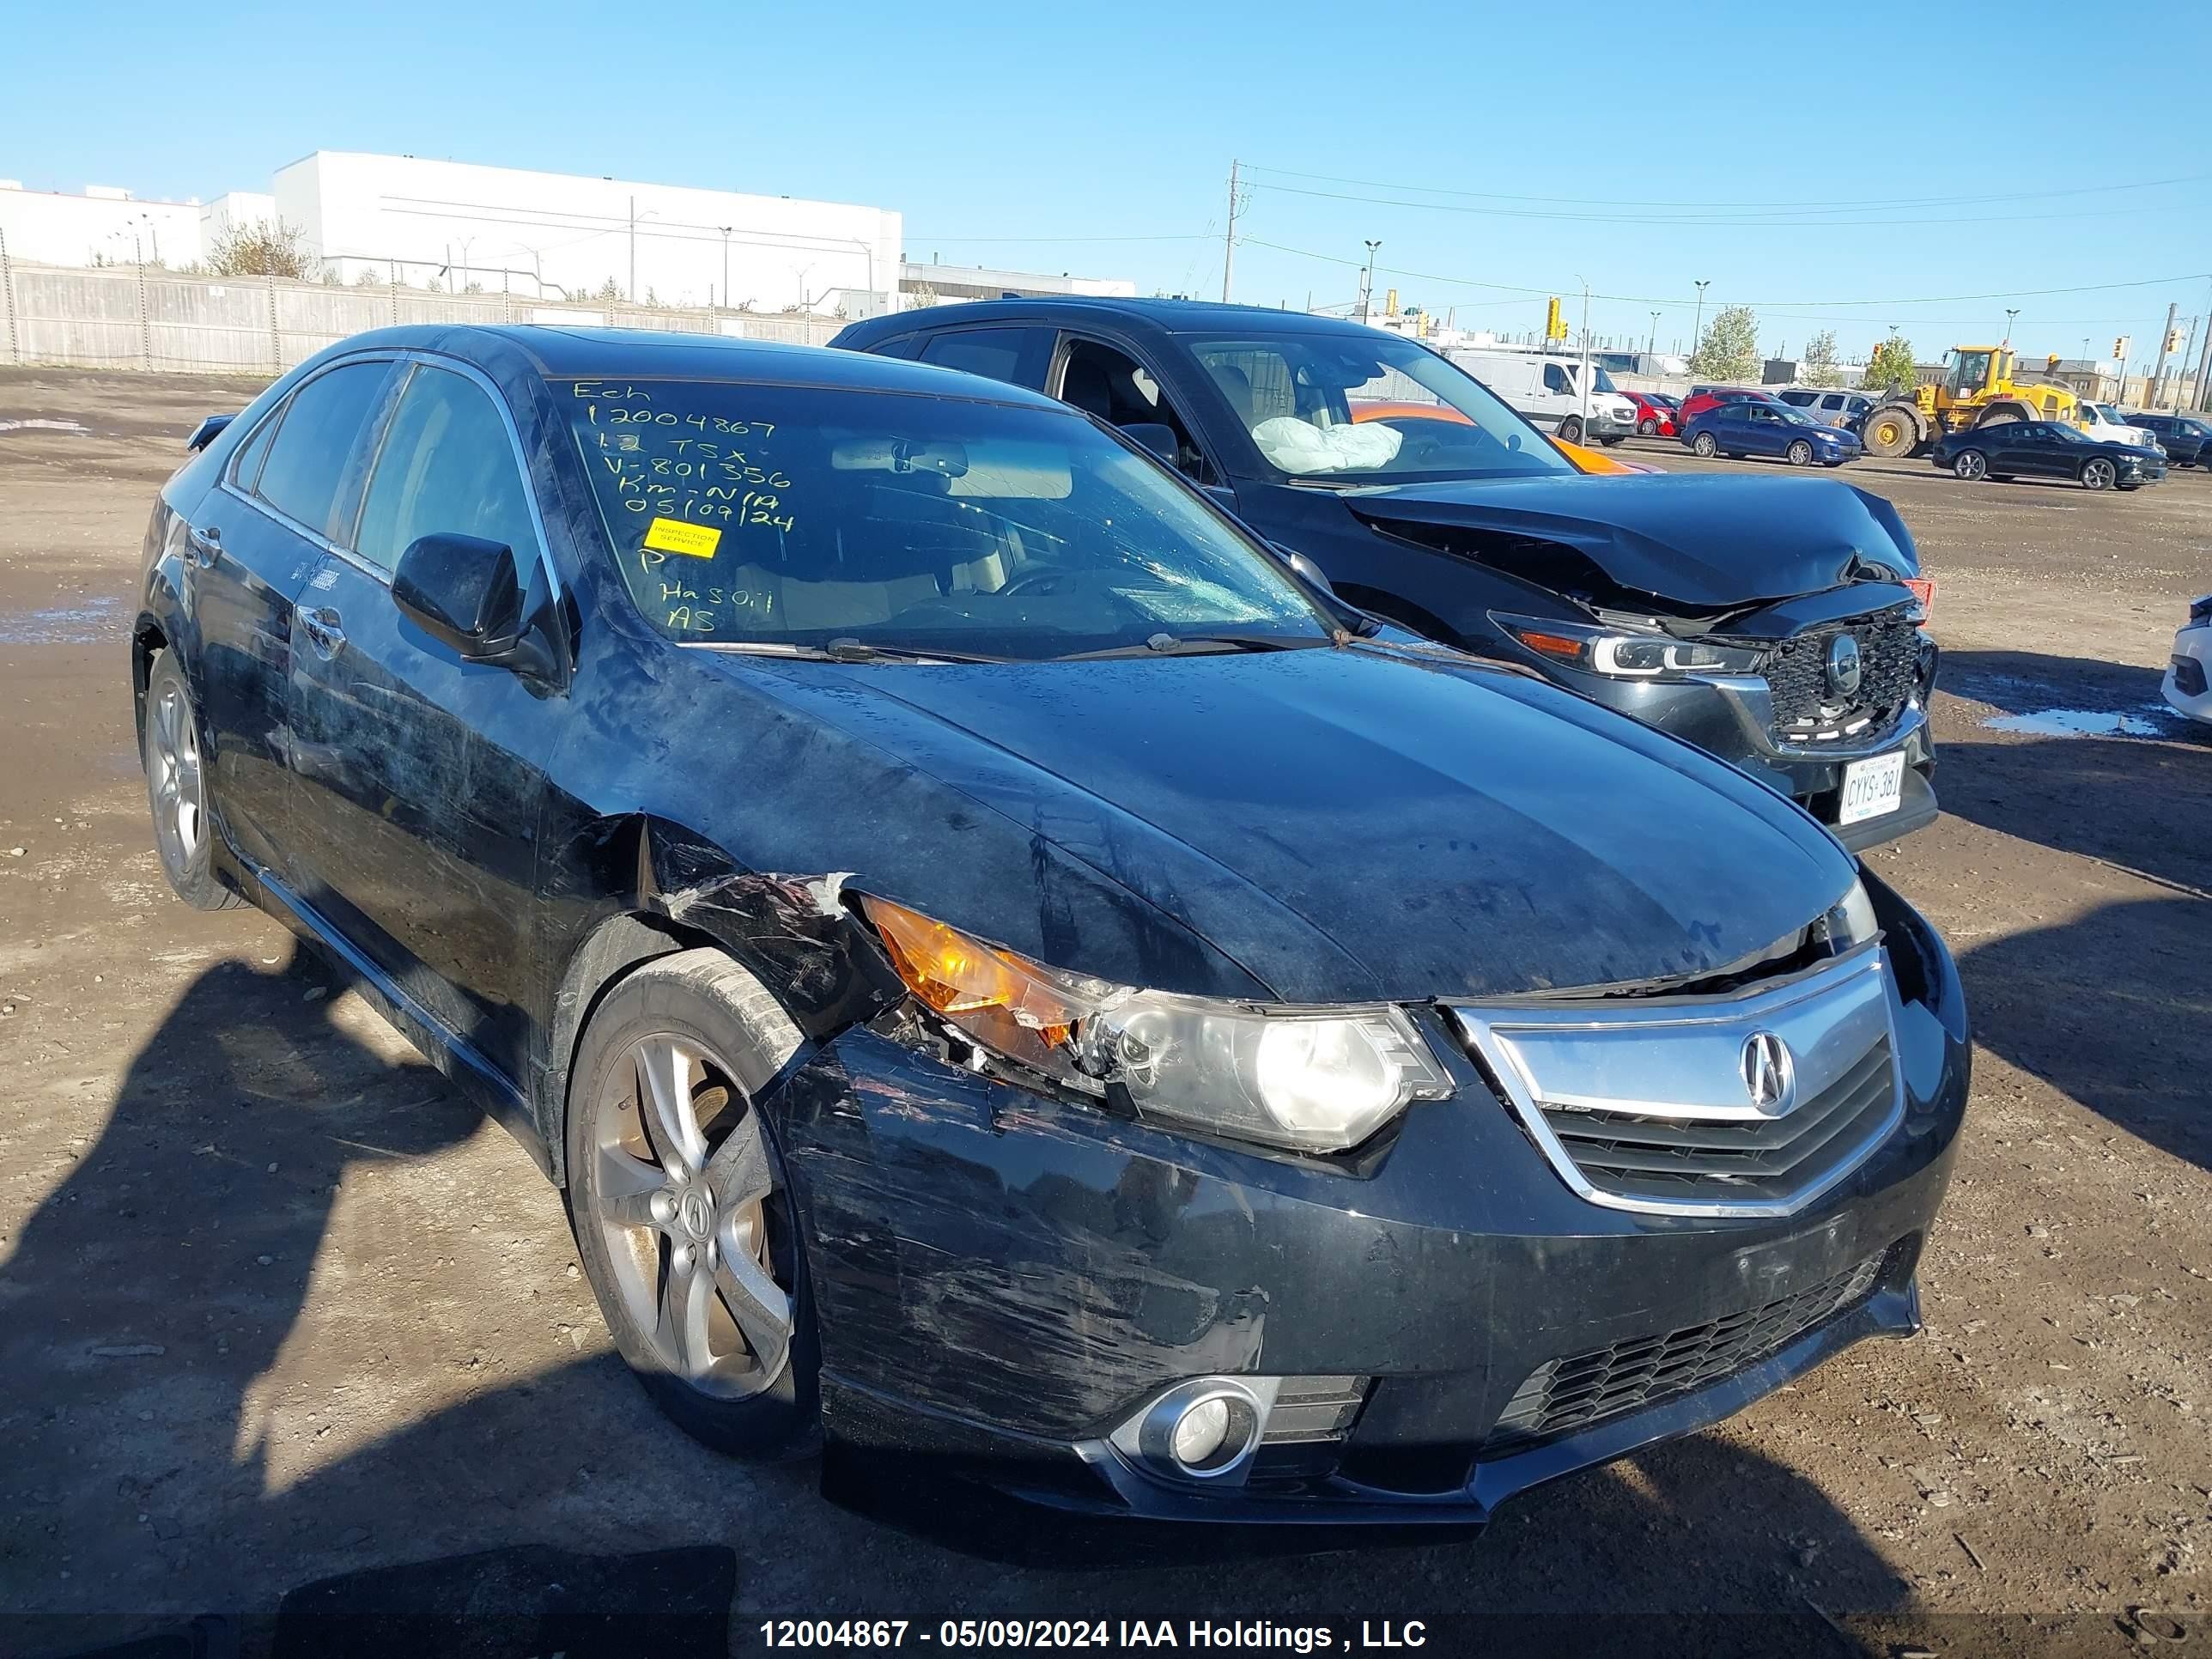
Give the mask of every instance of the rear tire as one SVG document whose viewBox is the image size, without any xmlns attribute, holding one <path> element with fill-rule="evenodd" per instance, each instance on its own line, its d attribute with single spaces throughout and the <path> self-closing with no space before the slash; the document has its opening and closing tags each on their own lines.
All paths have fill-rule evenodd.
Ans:
<svg viewBox="0 0 2212 1659">
<path fill-rule="evenodd" d="M 1639 435 L 1649 437 L 1657 434 L 1657 423 L 1656 420 L 1648 416 L 1638 422 L 1638 431 Z"/>
<path fill-rule="evenodd" d="M 1692 441 L 1692 447 L 1693 453 L 1704 459 L 1712 459 L 1717 452 L 1717 441 L 1710 432 L 1704 432 L 1698 434 Z"/>
<path fill-rule="evenodd" d="M 214 832 L 198 715 L 190 689 L 173 652 L 165 649 L 154 657 L 149 675 L 142 737 L 142 761 L 146 773 L 156 848 L 167 880 L 179 896 L 198 910 L 217 911 L 240 906 L 245 900 L 218 880 L 213 867 Z"/>
<path fill-rule="evenodd" d="M 1813 448 L 1808 441 L 1800 439 L 1791 442 L 1786 450 L 1785 458 L 1791 465 L 1801 467 L 1809 465 L 1814 459 Z"/>
<path fill-rule="evenodd" d="M 2113 489 L 2118 482 L 2117 467 L 2113 462 L 2105 457 L 2093 457 L 2082 463 L 2079 474 L 2079 480 L 2084 488 L 2094 491 L 2103 491 Z"/>
<path fill-rule="evenodd" d="M 570 1078 L 565 1127 L 568 1213 L 581 1261 L 617 1349 L 656 1403 L 688 1435 L 726 1455 L 767 1462 L 806 1455 L 819 1444 L 818 1336 L 795 1201 L 774 1129 L 755 1102 L 799 1044 L 799 1032 L 769 990 L 722 951 L 693 948 L 645 963 L 607 991 L 583 1032 Z"/>
<path fill-rule="evenodd" d="M 2034 413 L 2025 405 L 2013 403 L 2002 403 L 1990 405 L 1984 409 L 1975 422 L 1972 429 L 1978 431 L 1991 427 L 2027 422 L 2034 418 Z"/>
</svg>

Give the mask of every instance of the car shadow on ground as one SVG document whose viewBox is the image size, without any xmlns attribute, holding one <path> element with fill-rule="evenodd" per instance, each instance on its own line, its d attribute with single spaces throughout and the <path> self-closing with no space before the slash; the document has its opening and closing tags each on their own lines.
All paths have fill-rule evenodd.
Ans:
<svg viewBox="0 0 2212 1659">
<path fill-rule="evenodd" d="M 1877 1549 L 1812 1481 L 1729 1433 L 1702 1435 L 1522 1497 L 1487 1533 L 1283 1559 L 1280 1535 L 1200 1549 L 1187 1530 L 1097 1566 L 1006 1569 L 1004 1548 L 957 1549 L 825 1500 L 817 1463 L 755 1469 L 723 1460 L 689 1442 L 653 1408 L 593 1328 L 578 1334 L 584 1355 L 538 1369 L 518 1354 L 504 1386 L 441 1389 L 459 1401 L 319 1461 L 295 1413 L 273 1462 L 264 1390 L 310 1295 L 343 1297 L 373 1336 L 362 1363 L 343 1350 L 314 1376 L 333 1428 L 345 1427 L 349 1400 L 420 1386 L 423 1350 L 399 1348 L 416 1236 L 400 1216 L 375 1237 L 386 1260 L 332 1247 L 332 1198 L 356 1159 L 438 1163 L 485 1128 L 478 1114 L 425 1064 L 380 1041 L 353 1000 L 335 1011 L 321 970 L 291 957 L 264 967 L 224 961 L 191 984 L 131 1063 L 110 1121 L 21 1228 L 1 1267 L 0 1550 L 21 1650 L 66 1652 L 158 1615 L 269 1611 L 286 1589 L 335 1573 L 529 1543 L 611 1554 L 696 1544 L 733 1545 L 740 1559 L 736 1623 L 811 1616 L 1231 1618 L 1285 1624 L 1427 1619 L 1513 1638 L 1516 1651 L 1848 1652 L 1829 1618 L 1900 1614 L 1911 1599 Z M 22 1614 L 90 1604 L 110 1611 L 100 1629 L 82 1613 L 29 1627 Z M 379 1373 L 380 1343 L 405 1355 L 419 1375 Z M 1052 1518 L 1025 1510 L 1007 1526 L 1047 1531 Z M 489 1288 L 494 1301 L 538 1293 L 519 1285 Z M 516 1152 L 512 1179 L 538 1178 Z M 283 1370 L 298 1393 L 299 1352 Z M 1788 1396 L 1760 1412 L 1802 1409 Z"/>
<path fill-rule="evenodd" d="M 2025 653 L 1961 652 L 1946 654 L 1939 683 L 1941 690 L 2034 722 L 2055 711 L 2129 723 L 2115 735 L 2041 735 L 1984 728 L 1974 741 L 1940 740 L 1937 783 L 1943 811 L 2016 838 L 2105 862 L 2161 883 L 2200 893 L 2212 892 L 2212 838 L 2195 828 L 2212 820 L 2212 755 L 2201 732 L 2166 708 L 2160 696 L 2160 669 Z"/>
</svg>

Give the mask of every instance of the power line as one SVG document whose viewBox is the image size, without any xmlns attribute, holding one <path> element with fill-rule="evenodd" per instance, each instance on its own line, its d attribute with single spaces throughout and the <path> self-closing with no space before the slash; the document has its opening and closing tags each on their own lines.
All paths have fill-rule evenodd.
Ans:
<svg viewBox="0 0 2212 1659">
<path fill-rule="evenodd" d="M 1739 299 L 1730 302 L 1766 307 L 1797 307 L 1810 311 L 1865 307 L 1899 307 L 1937 304 L 1960 304 L 2024 297 L 2033 298 L 2163 286 L 2209 279 L 2207 272 L 2116 283 L 1988 293 L 1859 300 Z M 1388 274 L 1508 294 L 1543 296 L 1562 292 L 1565 285 L 1556 283 L 1542 286 L 1489 283 L 1448 275 L 1401 268 L 1382 267 Z M 1240 239 L 1247 244 L 1339 265 L 1360 267 L 1364 262 L 1248 237 Z M 1592 298 L 1620 302 L 1678 307 L 1689 303 L 1679 297 L 1593 293 Z"/>
<path fill-rule="evenodd" d="M 1766 210 L 1771 210 L 1838 211 L 1858 209 L 1956 205 L 2106 193 L 2117 190 L 2155 188 L 2171 185 L 2206 182 L 2212 174 L 2191 175 L 2160 179 L 2021 192 L 1916 198 L 1874 198 L 1839 201 L 1721 203 L 1657 202 L 1639 199 L 1579 198 L 1465 191 L 1301 172 L 1246 162 L 1246 170 L 1319 181 L 1468 198 L 1574 206 L 1623 206 L 1649 210 L 1670 209 L 1705 211 Z"/>
<path fill-rule="evenodd" d="M 1280 194 L 1489 217 L 1626 225 L 1760 229 L 1818 228 L 1838 228 L 2028 222 L 2088 219 L 2169 212 L 2171 208 L 2154 206 L 2111 209 L 2083 213 L 2032 214 L 1905 218 L 1799 219 L 1681 216 L 1636 216 L 1607 212 L 1566 213 L 1524 209 L 1476 206 L 1310 189 L 1255 181 L 1252 187 Z"/>
</svg>

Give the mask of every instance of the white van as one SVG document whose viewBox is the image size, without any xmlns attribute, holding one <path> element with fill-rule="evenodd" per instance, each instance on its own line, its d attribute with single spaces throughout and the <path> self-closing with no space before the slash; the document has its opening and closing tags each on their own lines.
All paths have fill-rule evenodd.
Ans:
<svg viewBox="0 0 2212 1659">
<path fill-rule="evenodd" d="M 1618 392 L 1603 368 L 1593 364 L 1585 438 L 1583 402 L 1577 381 L 1582 366 L 1578 358 L 1474 348 L 1456 348 L 1446 353 L 1450 361 L 1476 378 L 1509 405 L 1540 428 L 1571 442 L 1596 441 L 1613 445 L 1636 430 L 1638 414 L 1635 404 Z"/>
</svg>

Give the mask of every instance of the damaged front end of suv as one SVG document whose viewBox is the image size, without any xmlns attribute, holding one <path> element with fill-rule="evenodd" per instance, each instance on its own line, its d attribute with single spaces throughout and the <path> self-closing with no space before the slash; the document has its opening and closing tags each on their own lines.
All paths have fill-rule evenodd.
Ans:
<svg viewBox="0 0 2212 1659">
<path fill-rule="evenodd" d="M 1344 502 L 1376 540 L 1444 556 L 1458 600 L 1445 632 L 1455 642 L 1536 668 L 1555 682 L 1713 753 L 1802 805 L 1856 853 L 1907 834 L 1937 815 L 1929 708 L 1940 653 L 1924 628 L 1932 585 L 1921 580 L 1911 537 L 1887 501 L 1846 485 L 1822 481 L 1647 477 L 1588 489 L 1579 478 L 1347 491 Z M 1395 593 L 1420 577 L 1401 574 L 1387 592 L 1358 589 L 1346 597 L 1406 620 Z"/>
</svg>

